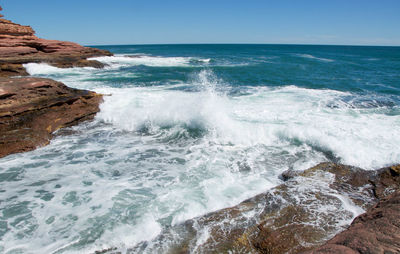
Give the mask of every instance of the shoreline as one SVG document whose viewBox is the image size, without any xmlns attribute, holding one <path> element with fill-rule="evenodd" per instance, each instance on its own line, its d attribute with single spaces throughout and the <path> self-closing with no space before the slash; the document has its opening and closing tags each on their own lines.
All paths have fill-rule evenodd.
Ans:
<svg viewBox="0 0 400 254">
<path fill-rule="evenodd" d="M 265 192 L 246 200 L 235 206 L 226 208 L 191 219 L 167 229 L 150 242 L 141 242 L 126 253 L 148 252 L 157 251 L 150 246 L 161 246 L 166 239 L 176 239 L 174 246 L 167 246 L 172 253 L 189 253 L 198 237 L 202 235 L 205 228 L 208 233 L 201 245 L 196 245 L 196 250 L 201 252 L 234 253 L 272 253 L 276 254 L 291 253 L 359 253 L 359 246 L 363 247 L 365 252 L 360 253 L 379 253 L 375 250 L 400 250 L 400 245 L 397 240 L 399 235 L 395 233 L 391 236 L 386 237 L 384 241 L 377 237 L 373 243 L 369 243 L 370 235 L 377 232 L 384 235 L 386 230 L 393 232 L 399 229 L 400 215 L 400 203 L 396 203 L 400 196 L 400 165 L 382 168 L 375 171 L 370 171 L 351 166 L 332 163 L 322 163 L 303 171 L 287 171 L 282 174 L 283 183 Z M 350 205 L 359 206 L 366 211 L 355 215 L 350 226 L 338 231 L 335 227 L 335 220 L 341 216 L 332 211 L 320 211 L 312 209 L 344 201 Z M 326 184 L 324 193 L 317 188 L 309 190 L 298 190 L 299 182 L 305 181 L 322 185 Z M 119 253 L 117 248 L 110 248 L 95 253 Z M 361 219 L 371 217 L 378 219 L 378 224 Z M 301 192 L 300 196 L 305 197 L 300 203 L 294 191 Z M 343 236 L 352 235 L 353 240 L 349 242 L 343 240 Z M 384 218 L 374 216 L 378 208 L 380 214 L 385 214 Z M 327 221 L 318 224 L 318 217 L 324 217 Z M 253 216 L 249 223 L 246 219 L 249 215 Z M 392 204 L 381 207 L 381 202 Z M 357 234 L 366 231 L 373 233 Z M 354 216 L 342 214 L 342 216 Z M 333 177 L 332 182 L 328 179 Z"/>
<path fill-rule="evenodd" d="M 203 251 L 220 252 L 229 251 L 271 253 L 294 253 L 306 251 L 313 253 L 329 253 L 333 251 L 359 251 L 358 247 L 341 240 L 347 231 L 351 232 L 370 215 L 375 219 L 380 219 L 374 213 L 388 214 L 390 222 L 397 218 L 390 204 L 398 205 L 398 200 L 400 185 L 400 165 L 387 167 L 374 171 L 368 171 L 355 167 L 331 163 L 321 163 L 302 172 L 288 171 L 281 176 L 283 183 L 264 193 L 259 194 L 232 207 L 222 209 L 190 220 L 166 230 L 165 234 L 159 238 L 168 237 L 176 230 L 182 234 L 182 241 L 172 248 L 176 252 L 189 252 L 192 243 L 197 241 L 202 229 L 210 229 L 211 238 L 205 239 L 202 245 Z M 51 41 L 37 38 L 32 28 L 16 24 L 0 18 L 0 75 L 0 100 L 0 130 L 2 134 L 0 142 L 0 158 L 15 153 L 29 151 L 48 144 L 54 131 L 92 119 L 99 110 L 99 105 L 102 100 L 102 95 L 89 91 L 70 88 L 59 82 L 49 79 L 22 76 L 28 75 L 22 64 L 31 62 L 44 63 L 63 68 L 89 66 L 99 68 L 105 67 L 101 62 L 86 59 L 95 56 L 111 56 L 110 52 L 81 46 L 71 42 Z M 314 215 L 312 210 L 307 210 L 309 203 L 317 206 L 331 202 L 335 204 L 344 201 L 355 209 L 354 214 L 346 214 L 348 220 L 355 217 L 350 227 L 341 233 L 335 232 L 335 227 L 322 225 L 308 226 L 314 220 L 318 220 L 319 216 L 333 216 L 332 213 Z M 317 183 L 327 184 L 331 195 L 326 195 L 316 189 L 303 193 L 312 197 L 299 204 L 291 195 L 298 190 L 298 181 L 309 181 L 310 184 Z M 400 251 L 398 245 L 398 235 L 392 234 L 393 238 L 384 240 L 391 241 L 395 251 Z M 370 245 L 363 244 L 365 248 L 373 249 L 380 244 L 379 239 Z M 130 251 L 140 251 L 148 245 L 143 242 Z M 353 242 L 368 240 L 367 236 L 360 234 Z M 367 214 L 352 216 L 360 212 L 357 207 L 367 210 Z M 112 248 L 95 253 L 112 253 L 117 250 Z M 392 226 L 378 220 L 378 224 L 386 226 L 393 231 Z M 245 222 L 244 217 L 253 215 L 251 223 Z M 276 200 L 276 194 L 283 199 Z M 338 223 L 332 219 L 328 222 Z M 384 243 L 381 247 L 386 250 Z"/>
</svg>

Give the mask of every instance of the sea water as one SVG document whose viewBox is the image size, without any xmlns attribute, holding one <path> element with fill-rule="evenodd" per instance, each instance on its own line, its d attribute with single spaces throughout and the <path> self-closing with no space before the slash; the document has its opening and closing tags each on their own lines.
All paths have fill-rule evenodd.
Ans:
<svg viewBox="0 0 400 254">
<path fill-rule="evenodd" d="M 400 162 L 400 47 L 310 46 L 280 45 L 132 45 L 128 46 L 103 46 L 99 48 L 110 50 L 115 56 L 93 58 L 107 65 L 104 69 L 84 68 L 61 69 L 42 63 L 25 64 L 25 68 L 33 76 L 52 78 L 72 87 L 93 90 L 106 96 L 94 120 L 59 132 L 49 145 L 30 152 L 11 155 L 0 159 L 0 251 L 6 253 L 88 253 L 109 247 L 130 248 L 142 241 L 151 241 L 167 228 L 212 211 L 231 206 L 280 184 L 279 174 L 286 169 L 303 170 L 325 160 L 357 166 L 370 170 Z M 341 208 L 352 213 L 351 219 L 363 211 L 344 200 Z"/>
</svg>

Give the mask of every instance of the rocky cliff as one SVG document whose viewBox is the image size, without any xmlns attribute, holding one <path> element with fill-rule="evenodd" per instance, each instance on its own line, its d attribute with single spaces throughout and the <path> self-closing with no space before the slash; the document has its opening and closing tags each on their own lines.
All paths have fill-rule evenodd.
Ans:
<svg viewBox="0 0 400 254">
<path fill-rule="evenodd" d="M 0 16 L 0 157 L 14 153 L 28 151 L 47 144 L 56 130 L 60 128 L 78 123 L 82 121 L 92 119 L 99 110 L 99 105 L 102 100 L 102 96 L 93 92 L 69 88 L 62 83 L 47 79 L 29 77 L 25 78 L 9 78 L 9 76 L 23 76 L 28 75 L 22 64 L 34 62 L 44 62 L 59 67 L 87 66 L 98 67 L 104 67 L 99 61 L 87 60 L 87 57 L 112 55 L 108 51 L 87 47 L 71 42 L 41 39 L 36 36 L 34 30 L 29 26 L 23 26 L 4 19 Z"/>
<path fill-rule="evenodd" d="M 33 62 L 44 62 L 57 67 L 81 67 L 88 66 L 100 68 L 104 65 L 98 61 L 88 60 L 86 58 L 97 56 L 108 56 L 113 54 L 105 50 L 87 47 L 71 42 L 52 40 L 41 39 L 36 36 L 34 30 L 29 26 L 18 25 L 6 19 L 0 18 L 0 77 L 28 75 L 21 64 Z"/>
</svg>

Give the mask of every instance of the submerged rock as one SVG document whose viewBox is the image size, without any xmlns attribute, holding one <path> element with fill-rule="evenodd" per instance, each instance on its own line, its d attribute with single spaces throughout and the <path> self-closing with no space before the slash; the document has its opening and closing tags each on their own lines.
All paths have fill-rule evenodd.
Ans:
<svg viewBox="0 0 400 254">
<path fill-rule="evenodd" d="M 340 232 L 346 229 L 354 218 L 373 206 L 379 199 L 383 199 L 400 188 L 399 166 L 383 168 L 376 171 L 369 171 L 354 167 L 331 163 L 322 163 L 312 168 L 283 178 L 287 181 L 272 189 L 247 200 L 234 207 L 224 209 L 204 215 L 166 229 L 155 239 L 149 242 L 143 242 L 128 251 L 128 253 L 152 253 L 156 252 L 177 253 L 296 253 L 310 250 L 319 246 Z"/>
<path fill-rule="evenodd" d="M 94 60 L 85 60 L 90 57 L 103 56 L 108 56 L 113 55 L 108 51 L 88 47 L 84 47 L 78 44 L 71 42 L 52 40 L 41 39 L 36 36 L 34 30 L 29 26 L 18 25 L 6 19 L 0 18 L 0 77 L 17 76 L 27 75 L 27 74 L 22 64 L 27 63 L 39 63 L 44 62 L 60 68 L 73 67 L 83 67 L 88 66 L 98 68 L 105 66 L 101 63 Z"/>
<path fill-rule="evenodd" d="M 39 146 L 48 144 L 53 132 L 60 128 L 73 125 L 82 121 L 92 119 L 99 110 L 99 104 L 102 100 L 102 95 L 89 91 L 70 88 L 61 83 L 49 79 L 28 77 L 26 78 L 0 78 L 0 157 L 14 153 L 32 150 Z"/>
</svg>

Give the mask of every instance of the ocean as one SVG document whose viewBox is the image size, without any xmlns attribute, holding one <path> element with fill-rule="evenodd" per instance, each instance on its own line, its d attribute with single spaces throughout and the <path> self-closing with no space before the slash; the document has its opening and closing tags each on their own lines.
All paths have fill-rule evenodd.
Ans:
<svg viewBox="0 0 400 254">
<path fill-rule="evenodd" d="M 11 155 L 0 159 L 0 253 L 88 253 L 111 247 L 126 249 L 145 241 L 150 242 L 170 227 L 219 209 L 231 206 L 283 183 L 279 176 L 284 170 L 303 170 L 325 161 L 347 164 L 371 170 L 400 162 L 400 47 L 285 45 L 206 45 L 149 45 L 97 46 L 114 52 L 114 56 L 93 58 L 107 65 L 104 69 L 84 68 L 61 69 L 41 63 L 25 64 L 27 71 L 33 76 L 51 78 L 76 88 L 92 90 L 105 95 L 95 120 L 59 131 L 49 145 L 30 152 Z M 344 203 L 340 209 L 353 215 L 337 227 L 348 225 L 362 210 L 354 204 Z M 166 242 L 158 252 L 165 251 Z"/>
</svg>

